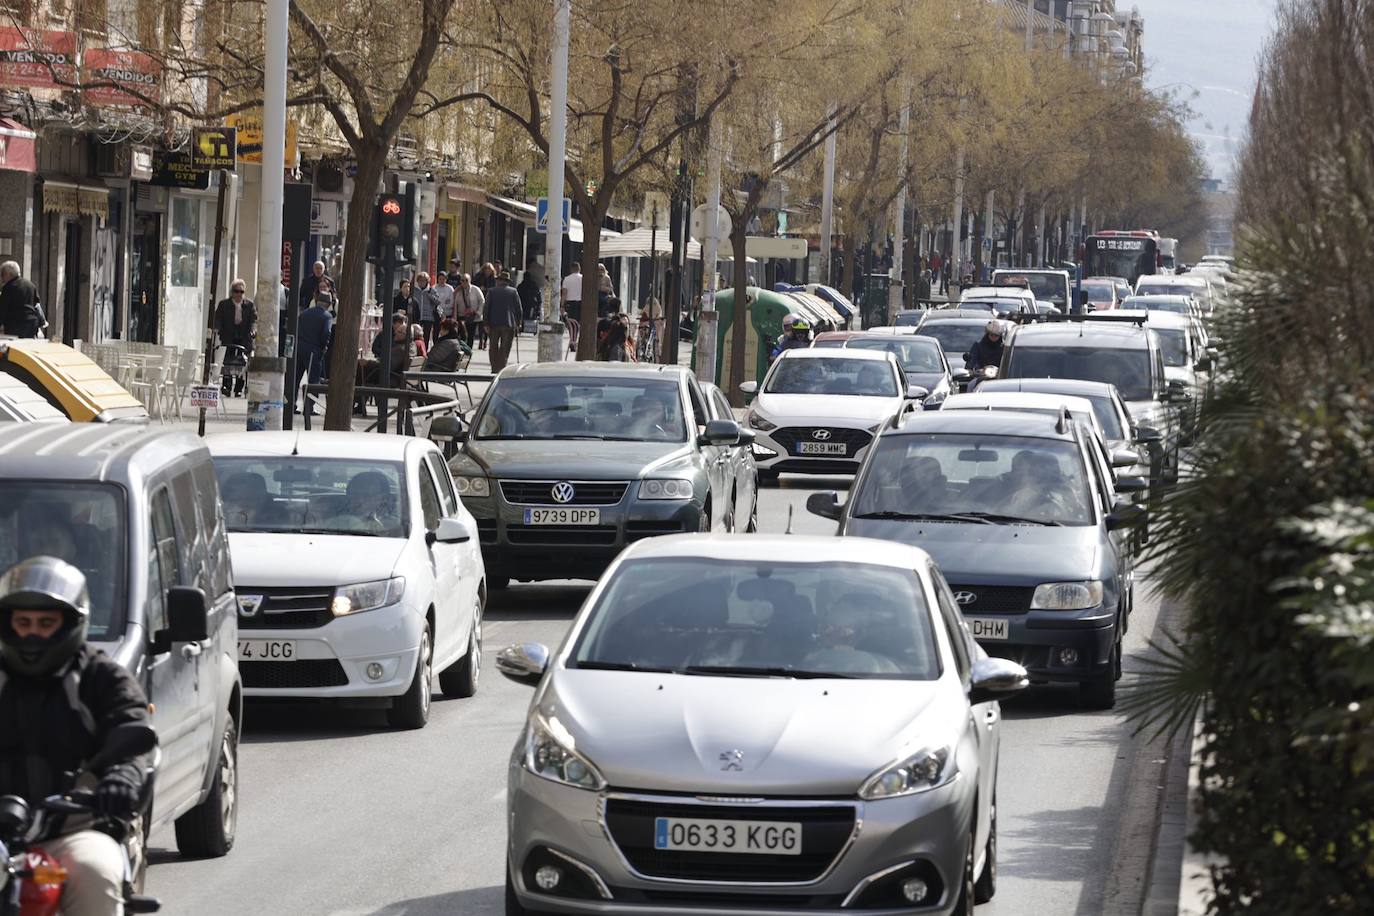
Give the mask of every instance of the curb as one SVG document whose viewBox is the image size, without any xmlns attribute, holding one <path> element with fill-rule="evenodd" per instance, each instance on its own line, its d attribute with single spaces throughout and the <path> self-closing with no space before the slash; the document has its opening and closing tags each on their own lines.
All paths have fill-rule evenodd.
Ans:
<svg viewBox="0 0 1374 916">
<path fill-rule="evenodd" d="M 1180 916 L 1205 916 L 1209 911 L 1213 897 L 1210 867 L 1220 861 L 1214 856 L 1198 852 L 1190 842 L 1186 842 L 1179 878 L 1179 890 L 1177 912 Z M 1196 826 L 1200 791 L 1200 765 L 1207 748 L 1203 732 L 1203 710 L 1199 709 L 1194 724 L 1188 770 L 1185 838 L 1190 838 Z"/>
</svg>

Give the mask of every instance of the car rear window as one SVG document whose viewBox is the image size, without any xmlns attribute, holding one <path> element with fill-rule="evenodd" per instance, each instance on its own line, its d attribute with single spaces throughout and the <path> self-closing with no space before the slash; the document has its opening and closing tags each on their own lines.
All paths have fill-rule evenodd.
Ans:
<svg viewBox="0 0 1374 916">
<path fill-rule="evenodd" d="M 1125 400 L 1149 400 L 1153 397 L 1150 351 L 1143 348 L 1131 349 L 1116 347 L 1044 347 L 1021 344 L 1012 347 L 1004 378 L 1058 378 L 1105 382 L 1115 385 Z"/>
</svg>

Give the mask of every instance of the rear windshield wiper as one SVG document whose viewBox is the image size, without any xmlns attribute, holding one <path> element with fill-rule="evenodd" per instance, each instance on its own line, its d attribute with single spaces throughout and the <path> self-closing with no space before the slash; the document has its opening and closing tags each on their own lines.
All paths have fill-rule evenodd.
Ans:
<svg viewBox="0 0 1374 916">
<path fill-rule="evenodd" d="M 931 521 L 954 521 L 975 523 L 992 524 L 990 520 L 979 513 L 957 514 L 913 513 L 885 510 L 872 512 L 855 514 L 851 518 L 860 519 L 892 520 Z"/>
<path fill-rule="evenodd" d="M 1050 520 L 982 512 L 968 513 L 968 516 L 1000 524 L 1017 523 L 1059 527 L 1062 523 Z"/>
<path fill-rule="evenodd" d="M 810 671 L 778 666 L 732 666 L 690 665 L 679 669 L 679 673 L 694 675 L 708 675 L 754 677 L 782 677 L 802 679 L 833 678 L 854 678 L 854 675 L 832 672 Z"/>
<path fill-rule="evenodd" d="M 631 662 L 596 661 L 577 661 L 573 667 L 577 669 L 617 671 L 631 671 L 657 673 L 672 673 L 674 669 L 667 667 L 642 665 Z"/>
</svg>

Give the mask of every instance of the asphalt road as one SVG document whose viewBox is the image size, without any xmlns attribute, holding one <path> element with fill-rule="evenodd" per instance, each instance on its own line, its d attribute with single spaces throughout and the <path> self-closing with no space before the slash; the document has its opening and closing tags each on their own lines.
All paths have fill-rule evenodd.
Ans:
<svg viewBox="0 0 1374 916">
<path fill-rule="evenodd" d="M 585 584 L 519 585 L 496 595 L 488 610 L 482 683 L 477 698 L 435 701 L 429 726 L 418 732 L 392 732 L 379 711 L 253 704 L 247 709 L 241 756 L 241 811 L 237 845 L 227 858 L 192 862 L 178 858 L 170 829 L 154 833 L 149 892 L 162 898 L 164 914 L 221 914 L 499 914 L 503 912 L 505 767 L 531 692 L 498 676 L 492 664 L 497 648 L 516 642 L 558 643 L 587 592 Z M 1080 916 L 1139 913 L 1148 882 L 1167 751 L 1158 741 L 1147 742 L 1117 713 L 1080 711 L 1072 688 L 1045 686 L 1005 704 L 999 792 L 1000 861 L 998 897 L 978 913 Z M 780 533 L 791 523 L 794 533 L 833 533 L 834 523 L 806 514 L 804 500 L 814 488 L 846 488 L 848 481 L 786 477 L 781 488 L 763 491 L 761 529 Z M 1149 637 L 1177 611 L 1149 594 L 1148 580 L 1138 583 L 1136 608 L 1126 640 L 1126 683 L 1139 668 Z"/>
</svg>

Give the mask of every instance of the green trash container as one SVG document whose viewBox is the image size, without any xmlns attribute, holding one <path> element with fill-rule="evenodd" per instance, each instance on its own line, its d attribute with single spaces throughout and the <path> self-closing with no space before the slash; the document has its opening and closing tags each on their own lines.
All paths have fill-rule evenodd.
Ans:
<svg viewBox="0 0 1374 916">
<path fill-rule="evenodd" d="M 768 368 L 768 357 L 775 341 L 782 334 L 782 320 L 788 314 L 796 310 L 796 302 L 782 295 L 756 287 L 748 287 L 749 330 L 745 345 L 745 380 L 762 380 Z M 719 291 L 715 298 L 715 307 L 718 314 L 716 383 L 724 390 L 728 386 L 735 311 L 735 294 L 733 289 Z"/>
</svg>

